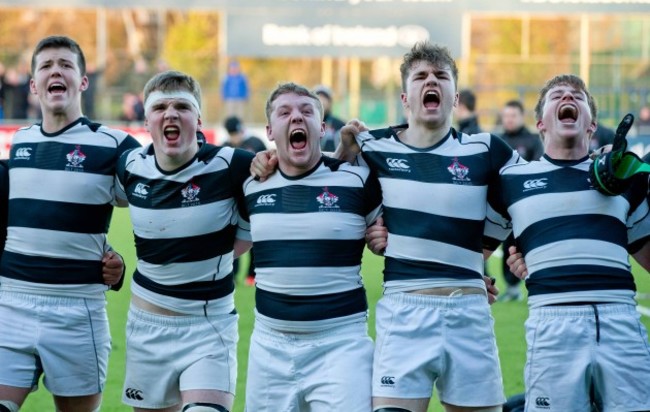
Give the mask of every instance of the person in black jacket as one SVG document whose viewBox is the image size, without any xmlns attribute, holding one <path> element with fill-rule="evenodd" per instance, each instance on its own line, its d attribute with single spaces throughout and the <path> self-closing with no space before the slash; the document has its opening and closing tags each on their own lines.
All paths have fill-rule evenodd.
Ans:
<svg viewBox="0 0 650 412">
<path fill-rule="evenodd" d="M 332 91 L 329 87 L 322 85 L 318 85 L 313 91 L 317 96 L 321 102 L 324 112 L 325 134 L 321 140 L 321 149 L 325 152 L 333 152 L 338 144 L 340 139 L 340 130 L 346 123 L 332 114 L 333 95 Z"/>
<path fill-rule="evenodd" d="M 478 121 L 478 118 L 475 112 L 476 106 L 476 96 L 470 89 L 464 89 L 459 92 L 458 97 L 458 104 L 455 110 L 455 114 L 458 124 L 458 130 L 463 133 L 468 134 L 472 134 L 481 133 L 482 131 Z"/>
</svg>

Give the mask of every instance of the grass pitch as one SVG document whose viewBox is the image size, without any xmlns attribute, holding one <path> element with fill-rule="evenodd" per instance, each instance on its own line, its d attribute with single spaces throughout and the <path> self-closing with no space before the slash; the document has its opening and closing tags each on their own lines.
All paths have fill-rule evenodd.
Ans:
<svg viewBox="0 0 650 412">
<path fill-rule="evenodd" d="M 125 329 L 130 293 L 129 286 L 131 274 L 135 266 L 135 250 L 128 210 L 116 209 L 109 235 L 110 243 L 123 255 L 127 265 L 128 278 L 125 282 L 125 287 L 119 292 L 108 292 L 108 311 L 110 318 L 113 341 L 113 350 L 110 358 L 108 379 L 105 390 L 102 411 L 107 412 L 117 412 L 132 410 L 121 403 L 122 380 L 125 372 Z M 510 396 L 524 391 L 523 370 L 525 360 L 526 348 L 523 325 L 528 313 L 526 302 L 497 302 L 492 308 L 506 395 Z M 245 286 L 240 273 L 236 288 L 235 301 L 240 317 L 239 326 L 240 338 L 238 350 L 238 377 L 237 390 L 233 412 L 243 412 L 248 350 L 253 323 L 254 287 Z M 369 331 L 374 337 L 374 307 L 382 292 L 381 284 L 382 280 L 383 259 L 366 251 L 363 262 L 362 271 L 367 291 L 370 308 Z M 21 411 L 26 412 L 41 412 L 55 410 L 50 395 L 41 384 L 41 389 L 29 396 Z M 645 298 L 650 296 L 650 278 L 647 272 L 634 263 L 634 271 L 639 293 Z M 495 257 L 488 262 L 491 274 L 500 274 L 500 261 Z M 443 412 L 437 400 L 434 400 L 428 411 Z M 639 299 L 639 304 L 650 308 L 650 299 Z M 642 317 L 646 328 L 650 328 L 650 318 Z M 504 284 L 500 276 L 497 275 L 499 288 L 504 289 Z"/>
</svg>

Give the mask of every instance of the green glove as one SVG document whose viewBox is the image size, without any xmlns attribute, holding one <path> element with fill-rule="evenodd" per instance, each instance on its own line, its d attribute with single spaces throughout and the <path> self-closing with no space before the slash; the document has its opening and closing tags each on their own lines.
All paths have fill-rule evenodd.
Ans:
<svg viewBox="0 0 650 412">
<path fill-rule="evenodd" d="M 640 173 L 650 173 L 650 164 L 644 162 L 635 154 L 631 152 L 626 152 L 627 146 L 626 136 L 635 120 L 633 114 L 627 114 L 620 123 L 616 131 L 613 147 L 611 152 L 604 154 L 598 155 L 594 161 L 590 166 L 590 179 L 593 186 L 600 192 L 606 195 L 611 196 L 619 195 L 626 191 L 630 184 L 633 176 Z"/>
</svg>

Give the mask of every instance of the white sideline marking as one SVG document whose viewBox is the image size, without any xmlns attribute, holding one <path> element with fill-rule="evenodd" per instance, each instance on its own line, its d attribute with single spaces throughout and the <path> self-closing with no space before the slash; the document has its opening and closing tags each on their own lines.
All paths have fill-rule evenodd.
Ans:
<svg viewBox="0 0 650 412">
<path fill-rule="evenodd" d="M 642 315 L 650 317 L 650 308 L 645 307 L 643 306 L 637 305 L 637 311 Z"/>
</svg>

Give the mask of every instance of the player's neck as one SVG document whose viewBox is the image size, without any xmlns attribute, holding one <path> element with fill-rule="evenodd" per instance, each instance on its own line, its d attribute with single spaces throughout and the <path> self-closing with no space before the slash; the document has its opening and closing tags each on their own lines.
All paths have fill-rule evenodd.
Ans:
<svg viewBox="0 0 650 412">
<path fill-rule="evenodd" d="M 63 129 L 72 123 L 78 120 L 82 115 L 81 110 L 71 112 L 63 112 L 51 113 L 43 112 L 42 126 L 42 130 L 47 133 L 55 133 Z"/>
<path fill-rule="evenodd" d="M 178 154 L 173 155 L 169 155 L 165 154 L 163 150 L 157 151 L 154 149 L 156 158 L 156 162 L 161 169 L 167 172 L 172 172 L 187 164 L 191 160 L 195 157 L 199 149 L 198 142 L 189 146 L 188 150 Z"/>
<path fill-rule="evenodd" d="M 588 155 L 588 148 L 584 145 L 567 146 L 547 145 L 545 148 L 545 152 L 550 158 L 558 160 L 578 160 L 583 158 Z"/>
<path fill-rule="evenodd" d="M 409 128 L 399 135 L 401 141 L 407 145 L 419 148 L 427 148 L 435 145 L 447 136 L 450 130 L 451 125 L 446 123 L 443 126 L 433 129 L 421 124 L 409 124 Z"/>
</svg>

